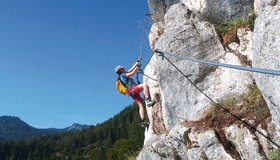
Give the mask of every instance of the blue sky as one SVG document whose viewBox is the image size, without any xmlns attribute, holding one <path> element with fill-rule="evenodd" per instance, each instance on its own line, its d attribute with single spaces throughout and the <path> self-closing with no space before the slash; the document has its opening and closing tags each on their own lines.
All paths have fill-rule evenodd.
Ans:
<svg viewBox="0 0 280 160">
<path fill-rule="evenodd" d="M 121 64 L 128 68 L 138 59 L 142 32 L 141 28 L 145 14 L 149 12 L 147 1 L 143 0 L 132 1 L 128 0 L 97 1 L 89 0 L 78 1 L 74 0 L 2 0 L 0 4 L 0 106 L 0 115 L 6 115 L 17 116 L 32 126 L 39 128 L 46 128 L 50 127 L 63 128 L 69 126 L 73 123 L 90 124 L 100 123 L 115 115 L 128 105 L 134 103 L 130 97 L 119 94 L 115 87 L 116 76 L 114 69 L 116 65 Z M 150 55 L 147 36 L 144 35 L 143 64 L 147 61 Z M 134 110 L 138 113 L 138 107 Z"/>
</svg>

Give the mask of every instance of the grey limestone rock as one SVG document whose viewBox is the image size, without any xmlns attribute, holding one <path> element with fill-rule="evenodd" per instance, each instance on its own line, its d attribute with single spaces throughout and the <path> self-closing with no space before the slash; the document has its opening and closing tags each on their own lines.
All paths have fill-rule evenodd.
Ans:
<svg viewBox="0 0 280 160">
<path fill-rule="evenodd" d="M 239 154 L 242 159 L 246 159 L 265 160 L 266 158 L 266 156 L 261 152 L 259 151 L 263 151 L 261 147 L 262 146 L 259 146 L 256 136 L 251 133 L 248 128 L 242 126 L 240 127 L 236 125 L 232 125 L 226 129 L 225 130 L 226 135 L 227 139 L 233 143 L 239 153 Z"/>
<path fill-rule="evenodd" d="M 280 32 L 279 28 L 280 22 L 280 4 L 276 2 L 269 0 L 265 0 L 261 3 L 267 4 L 263 7 L 263 11 L 259 15 L 255 23 L 255 27 L 253 39 L 254 45 L 254 53 L 252 65 L 255 67 L 273 69 L 280 70 Z M 257 84 L 269 107 L 272 115 L 272 120 L 276 125 L 277 128 L 280 128 L 280 77 L 278 76 L 262 74 L 255 74 L 255 77 Z"/>
<path fill-rule="evenodd" d="M 247 18 L 248 15 L 250 11 L 253 7 L 253 0 L 182 0 L 182 2 L 186 4 L 190 9 L 198 13 L 212 23 L 224 23 L 231 20 L 239 18 Z"/>
<path fill-rule="evenodd" d="M 179 0 L 148 0 L 149 10 L 150 8 L 150 13 L 152 14 L 152 18 L 154 22 L 164 22 L 164 16 L 165 14 L 172 5 L 177 3 L 181 1 Z"/>
<path fill-rule="evenodd" d="M 149 7 L 153 18 L 154 22 L 164 22 L 164 16 L 171 6 L 178 3 L 183 3 L 188 6 L 188 8 L 194 12 L 198 13 L 199 15 L 213 23 L 217 23 L 218 22 L 223 23 L 233 19 L 242 18 L 247 18 L 247 17 L 249 13 L 252 9 L 253 8 L 254 0 L 148 0 Z"/>
</svg>

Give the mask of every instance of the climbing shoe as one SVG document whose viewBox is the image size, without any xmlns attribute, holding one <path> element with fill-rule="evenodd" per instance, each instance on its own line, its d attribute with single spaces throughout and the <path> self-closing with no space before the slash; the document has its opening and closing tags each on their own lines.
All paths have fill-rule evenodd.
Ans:
<svg viewBox="0 0 280 160">
<path fill-rule="evenodd" d="M 148 107 L 153 107 L 155 103 L 155 101 L 150 99 L 146 100 L 146 103 Z"/>
</svg>

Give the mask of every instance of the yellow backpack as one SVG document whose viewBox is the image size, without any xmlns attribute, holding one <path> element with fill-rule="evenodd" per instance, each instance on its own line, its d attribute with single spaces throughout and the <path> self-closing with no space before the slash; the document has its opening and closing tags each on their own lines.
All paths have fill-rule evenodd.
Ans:
<svg viewBox="0 0 280 160">
<path fill-rule="evenodd" d="M 119 92 L 124 95 L 127 95 L 128 94 L 128 90 L 121 80 L 119 76 L 116 82 L 116 87 Z"/>
</svg>

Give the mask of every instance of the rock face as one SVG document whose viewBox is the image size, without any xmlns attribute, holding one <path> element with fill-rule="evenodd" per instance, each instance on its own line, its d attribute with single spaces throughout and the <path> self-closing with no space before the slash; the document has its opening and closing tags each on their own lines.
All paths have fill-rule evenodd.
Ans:
<svg viewBox="0 0 280 160">
<path fill-rule="evenodd" d="M 182 2 L 186 4 L 190 9 L 196 11 L 208 20 L 213 23 L 219 22 L 222 23 L 226 22 L 233 19 L 240 18 L 245 18 L 247 17 L 250 10 L 251 7 L 252 9 L 253 0 L 182 0 Z"/>
<path fill-rule="evenodd" d="M 191 50 L 195 52 L 191 55 L 202 58 L 216 59 L 224 53 L 221 45 L 215 34 L 214 29 L 211 25 L 206 22 L 199 21 L 199 19 L 183 4 L 179 3 L 172 6 L 165 15 L 165 21 L 164 32 L 155 44 L 155 48 L 163 51 L 179 53 L 182 55 L 189 55 L 191 54 L 185 52 Z M 163 116 L 166 117 L 165 122 L 165 126 L 169 129 L 181 120 L 190 119 L 194 119 L 204 106 L 199 103 L 195 102 L 194 97 L 198 96 L 199 92 L 189 92 L 190 90 L 194 91 L 194 90 L 188 81 L 169 63 L 165 60 L 161 60 L 161 57 L 156 56 L 155 69 L 157 72 L 157 78 L 160 85 L 162 101 L 162 105 L 165 111 Z M 209 73 L 213 72 L 216 68 L 211 66 L 205 66 L 197 64 L 192 64 L 185 61 L 176 62 L 179 68 L 182 68 L 185 75 L 191 75 L 190 78 L 196 83 L 200 83 Z M 190 111 L 192 115 L 184 114 Z M 207 46 L 213 46 L 210 50 Z M 193 107 L 192 106 L 197 103 L 197 106 Z M 176 16 L 176 22 L 173 21 Z M 175 95 L 177 98 L 173 99 Z"/>
<path fill-rule="evenodd" d="M 145 160 L 152 159 L 159 159 L 164 158 L 168 159 L 170 157 L 179 157 L 183 159 L 187 159 L 186 147 L 185 144 L 184 134 L 188 128 L 178 128 L 174 127 L 170 132 L 170 134 L 162 134 L 162 135 L 149 140 L 148 144 L 138 156 L 138 159 L 147 159 Z"/>
<path fill-rule="evenodd" d="M 164 15 L 173 4 L 180 3 L 180 2 L 185 4 L 191 10 L 199 14 L 204 18 L 213 23 L 223 23 L 233 19 L 240 18 L 245 18 L 247 17 L 250 10 L 253 6 L 253 0 L 148 0 L 149 6 L 154 22 L 164 22 Z"/>
<path fill-rule="evenodd" d="M 145 134 L 144 147 L 136 159 L 175 159 L 191 160 L 196 159 L 249 159 L 266 159 L 275 147 L 263 136 L 266 135 L 275 141 L 279 142 L 280 107 L 279 86 L 280 81 L 279 77 L 258 74 L 214 66 L 199 64 L 165 54 L 165 59 L 156 52 L 143 72 L 150 77 L 144 77 L 144 82 L 150 86 L 151 95 L 158 101 L 153 108 L 147 108 L 149 118 L 151 123 Z M 253 32 L 246 28 L 238 29 L 236 33 L 240 41 L 239 43 L 233 42 L 227 45 L 229 49 L 224 48 L 212 24 L 202 18 L 201 13 L 206 13 L 210 16 L 228 17 L 220 20 L 227 20 L 232 18 L 229 14 L 238 15 L 231 9 L 242 10 L 238 16 L 245 16 L 253 5 L 253 1 L 210 1 L 213 2 L 186 0 L 176 1 L 160 0 L 162 1 L 149 0 L 149 7 L 153 15 L 154 24 L 152 25 L 149 37 L 151 49 L 171 53 L 176 56 L 184 56 L 230 64 L 248 66 L 262 67 L 275 69 L 280 68 L 279 51 L 280 35 L 277 29 L 279 4 L 264 2 L 256 5 L 260 11 L 256 11 L 259 15 Z M 268 104 L 271 115 L 272 121 L 259 122 L 255 125 L 262 134 L 248 128 L 241 123 L 229 124 L 220 128 L 216 126 L 208 127 L 203 126 L 206 122 L 204 113 L 209 109 L 211 104 L 233 95 L 242 95 L 248 91 L 248 86 L 256 81 L 256 82 Z M 223 5 L 227 5 L 229 12 L 227 14 L 217 8 L 214 13 L 207 12 L 207 7 L 213 10 L 214 4 L 219 4 L 221 9 Z M 249 117 L 247 120 L 254 124 L 256 117 Z M 199 7 L 204 8 L 203 12 L 198 10 Z M 269 18 L 271 14 L 275 16 Z M 180 71 L 173 66 L 174 64 Z"/>
<path fill-rule="evenodd" d="M 223 159 L 228 160 L 233 159 L 226 151 L 220 141 L 216 136 L 216 135 L 215 131 L 211 130 L 207 130 L 203 131 L 199 131 L 199 132 L 194 131 L 189 134 L 189 137 L 192 144 L 196 144 L 196 142 L 198 146 L 196 146 L 202 149 L 208 159 Z"/>
<path fill-rule="evenodd" d="M 233 125 L 226 129 L 226 135 L 227 139 L 231 141 L 235 146 L 238 152 L 243 159 L 266 159 L 265 155 L 261 152 L 259 152 L 261 147 L 255 139 L 258 139 L 245 127 L 241 127 L 241 128 L 235 125 Z"/>
<path fill-rule="evenodd" d="M 280 4 L 275 0 L 264 0 L 261 2 L 256 1 L 256 3 L 260 3 L 259 8 L 259 15 L 255 22 L 255 26 L 254 35 L 253 39 L 255 47 L 254 46 L 253 66 L 256 67 L 266 68 L 273 69 L 280 69 L 280 45 L 279 47 L 280 39 L 280 31 L 278 26 L 280 25 Z M 267 75 L 259 74 L 255 74 L 255 78 L 258 86 L 262 92 L 263 95 L 267 102 L 271 112 L 272 116 L 272 120 L 275 124 L 278 129 L 276 129 L 279 135 L 280 121 L 280 77 L 278 76 Z"/>
<path fill-rule="evenodd" d="M 234 54 L 229 52 L 226 53 L 220 42 L 213 26 L 209 22 L 202 21 L 183 4 L 179 3 L 172 6 L 165 15 L 165 25 L 160 27 L 153 27 L 155 30 L 159 29 L 161 31 L 151 31 L 154 42 L 154 48 L 168 52 L 178 53 L 178 55 L 196 57 L 200 59 L 213 60 L 227 63 L 240 64 L 238 57 Z M 163 110 L 164 123 L 166 128 L 170 129 L 178 122 L 186 120 L 197 120 L 201 115 L 204 110 L 211 102 L 200 92 L 166 60 L 162 60 L 162 57 L 154 56 L 155 60 L 149 65 L 153 65 L 156 72 L 156 76 L 159 83 L 161 99 L 162 99 L 161 103 Z M 229 69 L 218 68 L 214 66 L 208 66 L 189 62 L 184 60 L 180 60 L 168 57 L 180 69 L 188 76 L 190 80 L 196 84 L 206 93 L 211 95 L 214 99 L 218 99 L 230 93 L 241 93 L 245 91 L 248 84 L 251 83 L 250 74 L 239 71 L 232 71 Z M 155 33 L 163 33 L 163 34 L 153 34 Z M 162 31 L 164 27 L 164 33 Z M 156 25 L 161 25 L 157 23 Z"/>
<path fill-rule="evenodd" d="M 164 16 L 167 11 L 170 7 L 170 6 L 179 2 L 181 1 L 179 0 L 148 0 L 148 2 L 151 15 L 152 13 L 152 18 L 154 22 L 163 22 L 164 20 Z"/>
<path fill-rule="evenodd" d="M 257 15 L 261 14 L 268 6 L 269 9 L 269 6 L 276 6 L 278 2 L 276 1 L 278 0 L 255 0 L 254 3 L 254 10 Z"/>
</svg>

